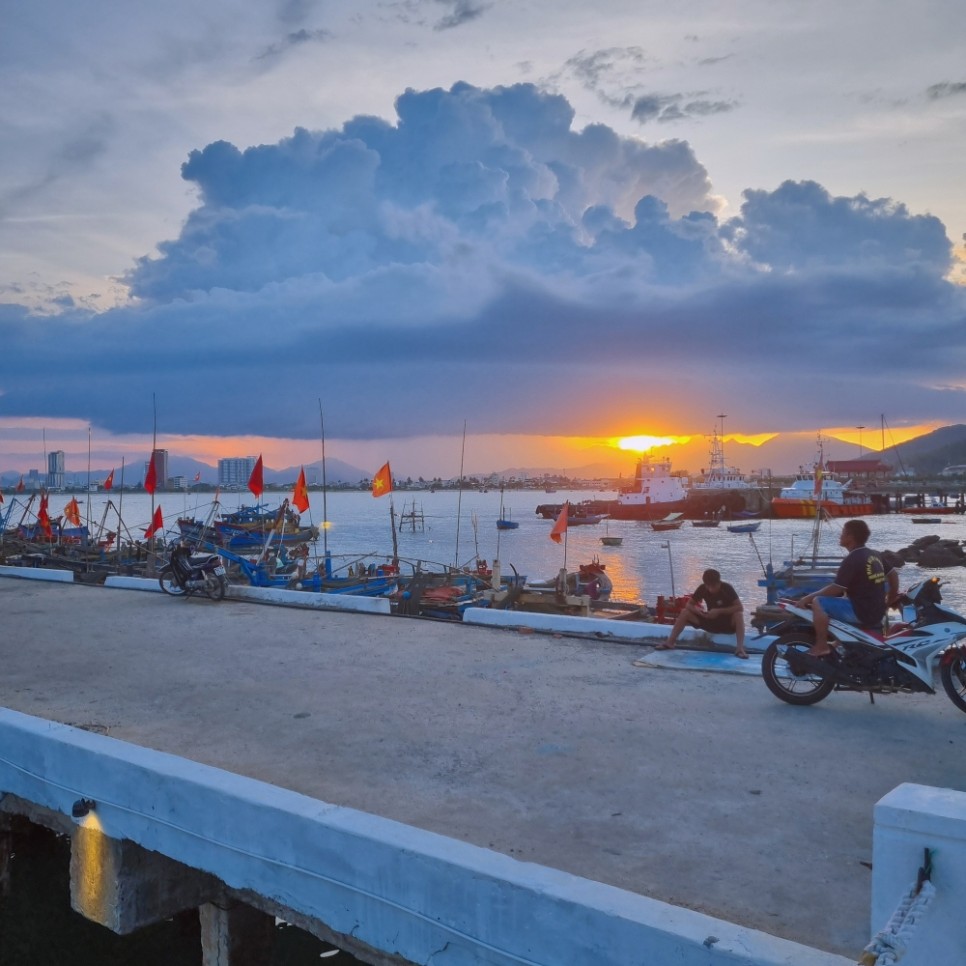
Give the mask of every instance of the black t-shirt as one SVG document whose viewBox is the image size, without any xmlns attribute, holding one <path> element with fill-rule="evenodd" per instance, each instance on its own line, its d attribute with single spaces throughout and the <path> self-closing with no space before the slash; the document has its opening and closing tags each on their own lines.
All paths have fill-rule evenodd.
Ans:
<svg viewBox="0 0 966 966">
<path fill-rule="evenodd" d="M 704 601 L 708 609 L 729 607 L 735 603 L 739 598 L 733 586 L 725 582 L 721 582 L 719 588 L 712 594 L 702 582 L 692 595 L 692 602 L 699 603 Z"/>
<path fill-rule="evenodd" d="M 843 587 L 862 627 L 875 627 L 880 625 L 886 613 L 886 568 L 881 557 L 877 552 L 866 547 L 859 547 L 852 550 L 843 561 L 836 575 L 834 582 L 837 586 Z"/>
</svg>

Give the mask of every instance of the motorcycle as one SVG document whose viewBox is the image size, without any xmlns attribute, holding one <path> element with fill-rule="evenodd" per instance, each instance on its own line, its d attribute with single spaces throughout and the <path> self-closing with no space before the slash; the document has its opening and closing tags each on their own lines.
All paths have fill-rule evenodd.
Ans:
<svg viewBox="0 0 966 966">
<path fill-rule="evenodd" d="M 936 694 L 934 686 L 937 665 L 944 690 L 956 707 L 966 713 L 966 618 L 941 606 L 940 578 L 930 577 L 908 589 L 898 600 L 903 619 L 884 637 L 835 619 L 830 620 L 829 641 L 834 646 L 831 654 L 816 658 L 806 653 L 816 642 L 811 610 L 786 599 L 778 602 L 787 619 L 773 630 L 780 636 L 768 646 L 762 660 L 762 676 L 771 693 L 791 705 L 813 705 L 835 691 L 867 692 L 872 703 L 876 694 L 910 693 Z"/>
<path fill-rule="evenodd" d="M 188 596 L 197 592 L 203 592 L 214 601 L 224 599 L 227 587 L 226 570 L 218 554 L 202 554 L 194 555 L 189 547 L 180 544 L 172 550 L 168 564 L 164 566 L 159 575 L 159 583 L 162 591 L 173 596 Z"/>
</svg>

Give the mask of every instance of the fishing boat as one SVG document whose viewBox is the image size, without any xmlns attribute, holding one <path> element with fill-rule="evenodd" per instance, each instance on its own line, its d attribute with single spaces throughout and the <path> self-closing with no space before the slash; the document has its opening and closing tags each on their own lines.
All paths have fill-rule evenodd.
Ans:
<svg viewBox="0 0 966 966">
<path fill-rule="evenodd" d="M 313 542 L 319 537 L 318 527 L 302 527 L 299 516 L 289 506 L 286 499 L 281 506 L 274 508 L 261 504 L 241 507 L 237 510 L 221 513 L 218 517 L 203 521 L 192 518 L 179 518 L 177 524 L 183 540 L 200 547 L 216 549 L 222 547 L 235 552 L 258 549 L 271 537 L 271 543 L 292 547 Z"/>
<path fill-rule="evenodd" d="M 726 527 L 728 531 L 734 533 L 754 533 L 761 527 L 761 521 L 752 521 L 750 522 L 730 524 Z"/>
<path fill-rule="evenodd" d="M 684 522 L 684 514 L 679 512 L 669 514 L 660 520 L 653 520 L 650 525 L 653 530 L 660 531 L 674 530 L 680 528 Z"/>
<path fill-rule="evenodd" d="M 724 424 L 725 414 L 717 414 L 721 424 L 720 435 L 716 424 L 711 438 L 708 469 L 702 471 L 701 478 L 693 482 L 687 494 L 687 511 L 689 516 L 704 516 L 714 513 L 736 516 L 742 511 L 760 512 L 766 503 L 763 491 L 736 468 L 727 465 L 724 452 Z"/>
<path fill-rule="evenodd" d="M 648 454 L 643 454 L 636 464 L 633 487 L 621 492 L 608 512 L 613 519 L 636 520 L 658 520 L 673 512 L 685 511 L 687 492 L 684 481 L 680 476 L 672 475 L 671 463 L 668 458 L 652 460 Z"/>
<path fill-rule="evenodd" d="M 802 468 L 791 485 L 781 489 L 779 496 L 771 500 L 771 511 L 773 516 L 782 519 L 814 519 L 819 510 L 829 517 L 852 517 L 875 514 L 876 508 L 870 497 L 860 492 L 851 489 L 851 480 L 841 481 L 827 471 L 824 460 L 822 442 L 820 437 L 817 459 L 808 467 Z"/>
<path fill-rule="evenodd" d="M 700 528 L 718 528 L 720 525 L 720 520 L 716 519 L 701 519 L 701 520 L 692 520 L 692 526 Z"/>
</svg>

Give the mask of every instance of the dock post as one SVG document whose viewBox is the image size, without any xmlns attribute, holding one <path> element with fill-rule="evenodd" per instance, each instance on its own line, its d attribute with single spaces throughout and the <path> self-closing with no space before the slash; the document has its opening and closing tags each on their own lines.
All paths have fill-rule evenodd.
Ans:
<svg viewBox="0 0 966 966">
<path fill-rule="evenodd" d="M 99 923 L 119 935 L 126 935 L 142 927 L 162 921 L 188 909 L 198 907 L 220 894 L 220 885 L 213 877 L 190 868 L 157 852 L 147 850 L 129 840 L 109 837 L 94 821 L 73 827 L 71 834 L 70 885 L 72 908 L 89 920 Z"/>
<path fill-rule="evenodd" d="M 224 906 L 211 903 L 202 904 L 199 909 L 202 952 L 202 966 L 260 966 L 271 961 L 272 947 L 275 927 L 273 917 L 242 903 L 232 902 Z"/>
</svg>

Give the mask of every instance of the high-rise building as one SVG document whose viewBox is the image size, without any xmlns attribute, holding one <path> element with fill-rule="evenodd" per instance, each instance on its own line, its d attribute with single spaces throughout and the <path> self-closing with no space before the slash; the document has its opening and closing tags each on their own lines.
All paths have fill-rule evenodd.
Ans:
<svg viewBox="0 0 966 966">
<path fill-rule="evenodd" d="M 152 454 L 154 459 L 156 486 L 156 490 L 163 490 L 167 489 L 168 477 L 168 451 L 165 449 L 155 449 Z M 147 474 L 149 464 L 145 464 L 145 478 Z"/>
<path fill-rule="evenodd" d="M 47 472 L 45 485 L 47 489 L 63 489 L 65 484 L 65 455 L 64 451 L 57 450 L 49 453 L 47 457 Z"/>
<path fill-rule="evenodd" d="M 257 462 L 256 457 L 245 457 L 218 459 L 218 483 L 220 487 L 231 488 L 236 487 L 241 488 L 246 487 Z"/>
</svg>

